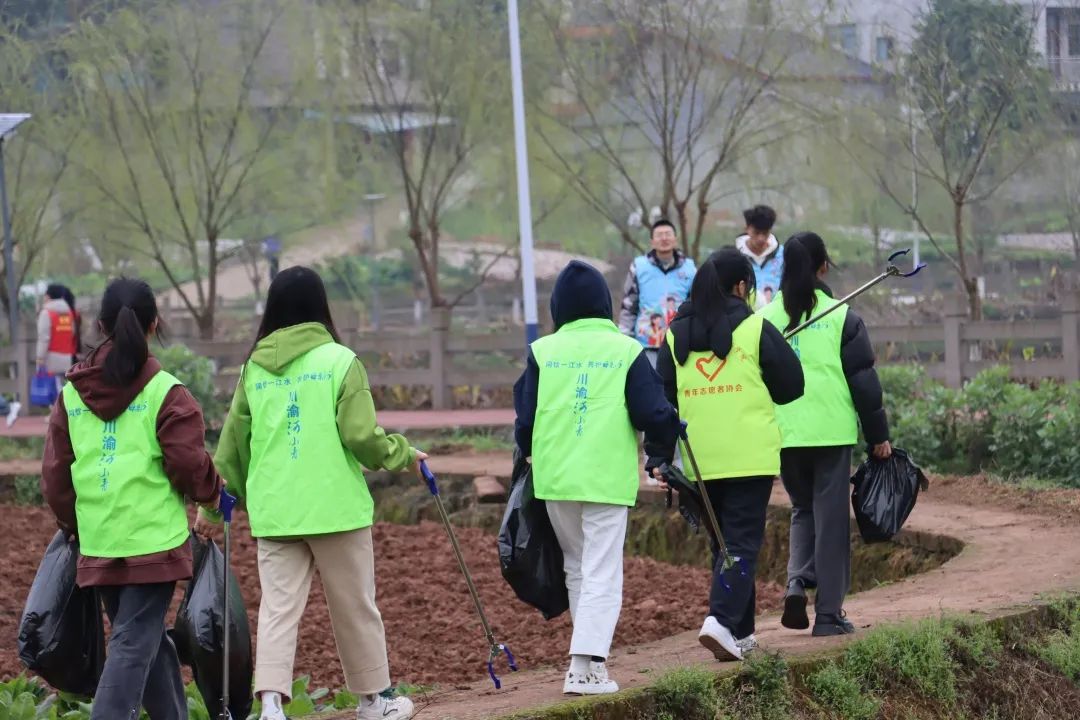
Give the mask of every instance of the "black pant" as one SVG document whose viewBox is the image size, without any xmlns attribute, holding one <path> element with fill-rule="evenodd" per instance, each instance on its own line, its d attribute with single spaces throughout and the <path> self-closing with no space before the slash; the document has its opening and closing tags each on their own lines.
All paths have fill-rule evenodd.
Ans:
<svg viewBox="0 0 1080 720">
<path fill-rule="evenodd" d="M 816 588 L 815 607 L 817 615 L 834 615 L 840 612 L 850 587 L 850 481 L 852 448 L 848 446 L 828 447 L 789 448 L 781 451 L 782 481 L 791 499 L 792 507 L 788 571 L 788 584 L 795 580 L 800 581 L 804 588 Z"/>
<path fill-rule="evenodd" d="M 743 639 L 754 633 L 756 597 L 755 576 L 758 557 L 763 542 L 768 505 L 774 480 L 771 476 L 707 481 L 705 485 L 709 499 L 716 513 L 724 540 L 731 555 L 741 559 L 745 567 L 745 576 L 739 566 L 725 572 L 715 547 L 713 578 L 710 596 L 710 614 L 733 633 L 737 639 Z M 731 588 L 730 592 L 723 587 L 723 580 Z"/>
<path fill-rule="evenodd" d="M 172 599 L 175 582 L 143 585 L 105 586 L 98 588 L 112 628 L 107 651 L 107 658 L 94 700 L 91 720 L 137 720 L 142 706 L 152 720 L 187 720 L 188 715 L 179 663 L 174 645 L 165 633 L 165 619 Z"/>
</svg>

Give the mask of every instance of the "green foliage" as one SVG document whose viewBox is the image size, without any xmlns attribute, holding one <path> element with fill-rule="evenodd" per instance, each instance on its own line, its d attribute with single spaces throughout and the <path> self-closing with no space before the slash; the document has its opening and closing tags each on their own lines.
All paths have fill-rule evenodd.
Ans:
<svg viewBox="0 0 1080 720">
<path fill-rule="evenodd" d="M 40 488 L 40 478 L 36 476 L 27 476 L 21 475 L 15 477 L 14 488 L 14 498 L 17 505 L 39 506 L 43 504 L 44 500 Z"/>
<path fill-rule="evenodd" d="M 223 420 L 226 408 L 224 403 L 218 399 L 215 388 L 213 363 L 207 358 L 197 355 L 184 345 L 175 344 L 163 349 L 158 349 L 155 353 L 163 368 L 178 378 L 201 405 L 208 427 L 220 425 Z"/>
<path fill-rule="evenodd" d="M 761 652 L 753 653 L 744 661 L 739 685 L 736 692 L 733 709 L 736 717 L 751 720 L 786 720 L 791 717 L 793 701 L 788 665 L 779 653 Z"/>
<path fill-rule="evenodd" d="M 1002 639 L 990 624 L 983 622 L 972 622 L 961 620 L 945 621 L 950 646 L 955 658 L 967 665 L 975 666 L 987 669 L 994 669 L 998 664 L 1000 655 L 1004 649 Z"/>
<path fill-rule="evenodd" d="M 873 720 L 876 716 L 881 704 L 875 697 L 864 692 L 858 680 L 835 663 L 830 662 L 826 666 L 809 677 L 807 683 L 816 698 L 827 708 L 834 711 L 844 720 Z"/>
<path fill-rule="evenodd" d="M 1034 388 L 1010 381 L 1008 367 L 995 367 L 983 371 L 960 390 L 952 390 L 929 378 L 921 367 L 912 365 L 883 367 L 879 370 L 891 423 L 894 443 L 910 451 L 917 460 L 940 471 L 965 472 L 994 471 L 1011 479 L 1036 478 L 1067 486 L 1080 487 L 1080 444 L 1075 442 L 1075 428 L 1080 426 L 1080 384 L 1044 381 Z"/>
<path fill-rule="evenodd" d="M 715 673 L 702 668 L 687 668 L 674 670 L 660 677 L 653 687 L 657 701 L 657 711 L 660 717 L 685 718 L 689 720 L 711 720 L 717 716 L 720 708 L 720 698 Z"/>
<path fill-rule="evenodd" d="M 876 629 L 867 634 L 848 648 L 843 657 L 843 666 L 863 687 L 877 691 L 887 690 L 889 681 L 899 681 L 928 696 L 940 701 L 951 702 L 956 698 L 956 663 L 950 652 L 946 626 L 940 621 L 928 620 L 913 624 L 907 624 Z"/>
<path fill-rule="evenodd" d="M 1080 606 L 1074 601 L 1065 600 L 1052 603 L 1051 607 L 1060 626 L 1051 632 L 1047 637 L 1038 639 L 1030 645 L 1029 649 L 1036 655 L 1075 682 L 1080 682 Z"/>
</svg>

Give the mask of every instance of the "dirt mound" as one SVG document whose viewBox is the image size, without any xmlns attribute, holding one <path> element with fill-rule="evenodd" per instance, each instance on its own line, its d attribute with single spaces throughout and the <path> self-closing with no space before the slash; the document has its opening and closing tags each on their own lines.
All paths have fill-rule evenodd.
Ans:
<svg viewBox="0 0 1080 720">
<path fill-rule="evenodd" d="M 386 626 L 393 680 L 448 686 L 482 678 L 487 651 L 483 635 L 442 527 L 429 522 L 416 526 L 380 524 L 374 528 L 379 606 Z M 640 644 L 698 627 L 707 608 L 709 572 L 705 569 L 680 567 L 640 558 L 627 558 L 623 614 L 614 640 L 617 648 Z M 564 661 L 569 645 L 570 623 L 566 616 L 546 624 L 537 612 L 519 602 L 500 576 L 494 537 L 477 529 L 460 529 L 459 538 L 498 637 L 510 645 L 524 669 Z M 0 537 L 0 566 L 5 569 L 6 583 L 0 598 L 0 678 L 21 672 L 15 648 L 18 620 L 41 554 L 55 530 L 51 514 L 45 509 L 0 505 L 5 521 L 5 531 Z M 316 686 L 340 687 L 343 682 L 321 585 L 316 581 L 302 622 L 295 675 L 310 674 Z M 259 589 L 255 545 L 242 515 L 234 525 L 234 567 L 246 601 L 252 627 L 256 629 Z M 780 604 L 782 590 L 776 585 L 758 584 L 759 611 L 774 609 Z"/>
</svg>

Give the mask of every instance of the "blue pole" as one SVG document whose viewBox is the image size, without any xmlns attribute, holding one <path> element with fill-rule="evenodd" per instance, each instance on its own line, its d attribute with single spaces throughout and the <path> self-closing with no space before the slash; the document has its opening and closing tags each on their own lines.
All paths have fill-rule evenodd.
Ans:
<svg viewBox="0 0 1080 720">
<path fill-rule="evenodd" d="M 522 70 L 518 10 L 517 0 L 509 0 L 508 7 L 509 40 L 511 60 L 512 90 L 519 219 L 520 248 L 526 342 L 530 344 L 538 338 L 538 319 L 533 250 L 532 223 Z"/>
</svg>

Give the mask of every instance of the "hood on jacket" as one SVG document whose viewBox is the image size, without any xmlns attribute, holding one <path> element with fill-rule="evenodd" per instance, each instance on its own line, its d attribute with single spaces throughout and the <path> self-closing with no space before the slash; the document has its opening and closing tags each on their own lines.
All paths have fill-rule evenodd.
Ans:
<svg viewBox="0 0 1080 720">
<path fill-rule="evenodd" d="M 63 314 L 67 314 L 72 312 L 66 301 L 62 299 L 50 299 L 42 305 L 42 312 L 54 312 Z"/>
<path fill-rule="evenodd" d="M 274 375 L 280 375 L 284 373 L 288 365 L 298 358 L 316 347 L 335 342 L 329 332 L 321 323 L 311 322 L 291 326 L 275 331 L 257 343 L 250 358 L 253 362 Z"/>
<path fill-rule="evenodd" d="M 754 253 L 748 246 L 749 236 L 745 234 L 738 237 L 735 242 L 738 250 L 752 259 L 758 266 L 762 266 L 767 260 L 775 256 L 779 250 L 780 245 L 776 237 L 771 233 L 765 251 L 761 254 Z"/>
<path fill-rule="evenodd" d="M 584 262 L 573 260 L 560 272 L 552 291 L 550 308 L 555 330 L 573 321 L 589 318 L 613 319 L 613 308 L 611 294 L 605 279 L 598 270 Z"/>
<path fill-rule="evenodd" d="M 70 370 L 66 376 L 68 380 L 74 387 L 82 400 L 95 416 L 106 422 L 116 419 L 127 409 L 155 375 L 162 369 L 158 360 L 151 355 L 135 380 L 127 386 L 113 386 L 104 379 L 104 360 L 112 350 L 112 341 L 106 341 Z"/>
<path fill-rule="evenodd" d="M 725 359 L 732 349 L 734 330 L 751 315 L 751 311 L 745 300 L 733 296 L 726 299 L 720 321 L 709 326 L 701 316 L 695 312 L 693 305 L 690 301 L 685 302 L 680 308 L 670 327 L 674 335 L 674 358 L 679 365 L 685 364 L 691 352 L 711 352 L 721 359 Z"/>
</svg>

